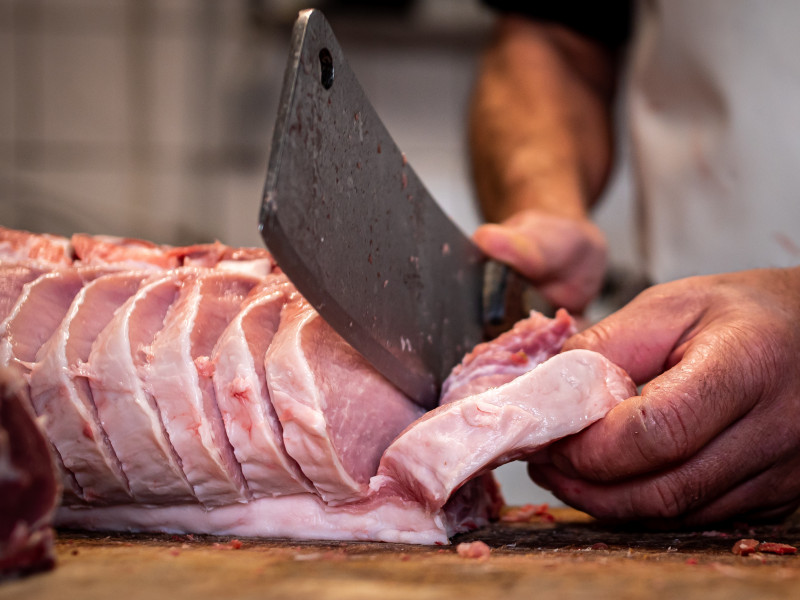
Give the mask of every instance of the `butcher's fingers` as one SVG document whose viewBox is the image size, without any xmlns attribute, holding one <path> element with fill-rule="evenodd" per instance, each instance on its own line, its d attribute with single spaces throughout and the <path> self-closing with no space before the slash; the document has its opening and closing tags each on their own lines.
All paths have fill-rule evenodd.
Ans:
<svg viewBox="0 0 800 600">
<path fill-rule="evenodd" d="M 578 314 L 596 296 L 601 286 L 607 263 L 607 244 L 604 235 L 598 227 L 586 219 L 560 217 L 535 210 L 525 210 L 517 213 L 501 224 L 487 224 L 477 229 L 473 236 L 474 241 L 487 255 L 511 266 L 538 286 L 545 298 L 555 306 L 560 306 Z"/>
<path fill-rule="evenodd" d="M 736 340 L 726 340 L 724 331 L 710 330 L 704 339 L 697 338 L 678 364 L 645 386 L 641 395 L 627 400 L 617 406 L 603 419 L 581 433 L 556 443 L 549 449 L 550 460 L 566 474 L 600 482 L 611 482 L 659 471 L 690 458 L 737 420 L 749 412 L 760 398 L 761 388 L 744 374 L 737 359 Z"/>
<path fill-rule="evenodd" d="M 550 490 L 560 499 L 599 518 L 618 520 L 639 520 L 684 521 L 691 516 L 691 524 L 709 523 L 726 519 L 738 514 L 780 507 L 800 497 L 800 482 L 795 475 L 800 464 L 795 448 L 800 441 L 800 433 L 793 419 L 786 419 L 780 409 L 780 403 L 761 405 L 745 418 L 739 420 L 690 458 L 658 472 L 609 483 L 588 480 L 541 461 L 529 464 L 529 473 L 535 482 Z"/>
<path fill-rule="evenodd" d="M 677 362 L 673 357 L 675 350 L 683 340 L 690 339 L 691 334 L 706 312 L 708 300 L 689 279 L 683 282 L 655 286 L 644 291 L 627 305 L 593 326 L 569 338 L 564 345 L 563 350 L 587 349 L 599 352 L 626 371 L 637 384 L 645 383 L 662 373 L 671 362 Z"/>
<path fill-rule="evenodd" d="M 800 505 L 800 480 L 795 476 L 800 468 L 800 455 L 768 467 L 765 471 L 735 487 L 725 494 L 708 504 L 686 515 L 683 521 L 688 526 L 735 519 L 746 522 L 769 521 L 782 519 L 793 513 Z"/>
</svg>

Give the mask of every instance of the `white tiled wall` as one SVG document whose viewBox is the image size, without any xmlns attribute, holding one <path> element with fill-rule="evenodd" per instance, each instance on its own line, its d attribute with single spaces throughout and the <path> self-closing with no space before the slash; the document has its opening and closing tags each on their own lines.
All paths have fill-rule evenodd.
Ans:
<svg viewBox="0 0 800 600">
<path fill-rule="evenodd" d="M 260 2 L 262 22 L 257 26 L 249 9 L 257 3 L 237 0 L 0 0 L 0 223 L 6 226 L 68 235 L 77 231 L 141 237 L 164 243 L 190 243 L 218 238 L 232 245 L 260 245 L 256 222 L 272 130 L 288 47 L 292 17 L 299 5 L 291 0 Z M 434 196 L 467 233 L 478 225 L 465 153 L 465 109 L 479 50 L 489 30 L 491 16 L 472 0 L 420 0 L 406 17 L 331 16 L 331 21 L 352 67 L 390 131 Z M 549 499 L 529 483 L 521 464 L 499 471 L 510 502 L 540 502 Z M 603 217 L 613 229 L 625 226 L 629 214 L 612 203 Z M 614 235 L 615 245 L 631 236 Z"/>
</svg>

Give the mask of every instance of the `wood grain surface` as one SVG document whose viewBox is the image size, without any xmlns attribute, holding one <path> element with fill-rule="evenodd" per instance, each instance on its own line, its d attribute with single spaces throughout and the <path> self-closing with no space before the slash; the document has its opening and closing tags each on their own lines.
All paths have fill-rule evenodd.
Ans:
<svg viewBox="0 0 800 600">
<path fill-rule="evenodd" d="M 432 547 L 377 543 L 323 543 L 202 536 L 91 534 L 60 531 L 57 544 L 57 567 L 51 572 L 0 582 L 0 600 L 44 598 L 94 600 L 136 600 L 236 598 L 337 599 L 504 599 L 529 598 L 590 599 L 667 598 L 716 600 L 800 598 L 800 557 L 758 553 L 747 557 L 734 555 L 730 549 L 740 537 L 800 545 L 800 519 L 797 515 L 781 525 L 752 527 L 743 524 L 723 529 L 704 531 L 659 532 L 604 526 L 573 510 L 553 510 L 555 523 L 536 517 L 525 523 L 501 523 L 454 539 L 452 546 Z M 493 548 L 489 558 L 463 559 L 455 552 L 458 542 L 482 540 Z"/>
</svg>

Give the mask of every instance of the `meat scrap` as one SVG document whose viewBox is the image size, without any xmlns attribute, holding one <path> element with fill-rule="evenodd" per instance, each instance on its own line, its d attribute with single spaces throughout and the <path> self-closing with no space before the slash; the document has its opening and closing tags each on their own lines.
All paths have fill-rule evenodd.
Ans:
<svg viewBox="0 0 800 600">
<path fill-rule="evenodd" d="M 487 559 L 491 553 L 491 549 L 485 542 L 478 540 L 479 541 L 459 543 L 456 547 L 456 551 L 459 556 L 463 558 L 474 559 Z"/>
<path fill-rule="evenodd" d="M 77 235 L 69 239 L 0 229 L 0 363 L 24 370 L 30 382 L 30 406 L 45 422 L 64 496 L 55 518 L 57 526 L 70 528 L 341 540 L 366 540 L 445 545 L 454 534 L 478 528 L 497 518 L 503 502 L 490 470 L 590 425 L 636 391 L 630 377 L 597 353 L 581 350 L 557 354 L 575 325 L 564 310 L 551 320 L 536 312 L 493 342 L 477 346 L 451 374 L 440 408 L 426 414 L 378 373 L 333 330 L 295 289 L 264 249 L 232 249 L 218 242 L 179 248 L 123 238 Z M 547 507 L 530 506 L 507 518 L 549 518 Z M 469 552 L 483 555 L 489 549 L 477 543 Z"/>
<path fill-rule="evenodd" d="M 740 539 L 732 546 L 732 552 L 738 555 L 747 556 L 755 552 L 769 553 L 783 555 L 797 554 L 797 547 L 788 544 L 771 542 L 760 542 L 754 539 Z"/>
<path fill-rule="evenodd" d="M 788 544 L 771 542 L 763 542 L 758 544 L 757 549 L 758 552 L 770 553 L 782 555 L 792 555 L 797 553 L 797 547 Z"/>
</svg>

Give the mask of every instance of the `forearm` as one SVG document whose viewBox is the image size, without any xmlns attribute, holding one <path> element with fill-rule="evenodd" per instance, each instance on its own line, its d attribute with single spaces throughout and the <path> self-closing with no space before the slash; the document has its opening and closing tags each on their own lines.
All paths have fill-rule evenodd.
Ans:
<svg viewBox="0 0 800 600">
<path fill-rule="evenodd" d="M 485 55 L 474 95 L 470 118 L 470 143 L 474 176 L 480 202 L 487 221 L 501 221 L 524 209 L 535 208 L 554 215 L 572 218 L 585 218 L 588 208 L 601 192 L 610 170 L 612 151 L 611 103 L 615 77 L 615 60 L 609 50 L 560 26 L 536 23 L 519 17 L 503 17 Z"/>
</svg>

